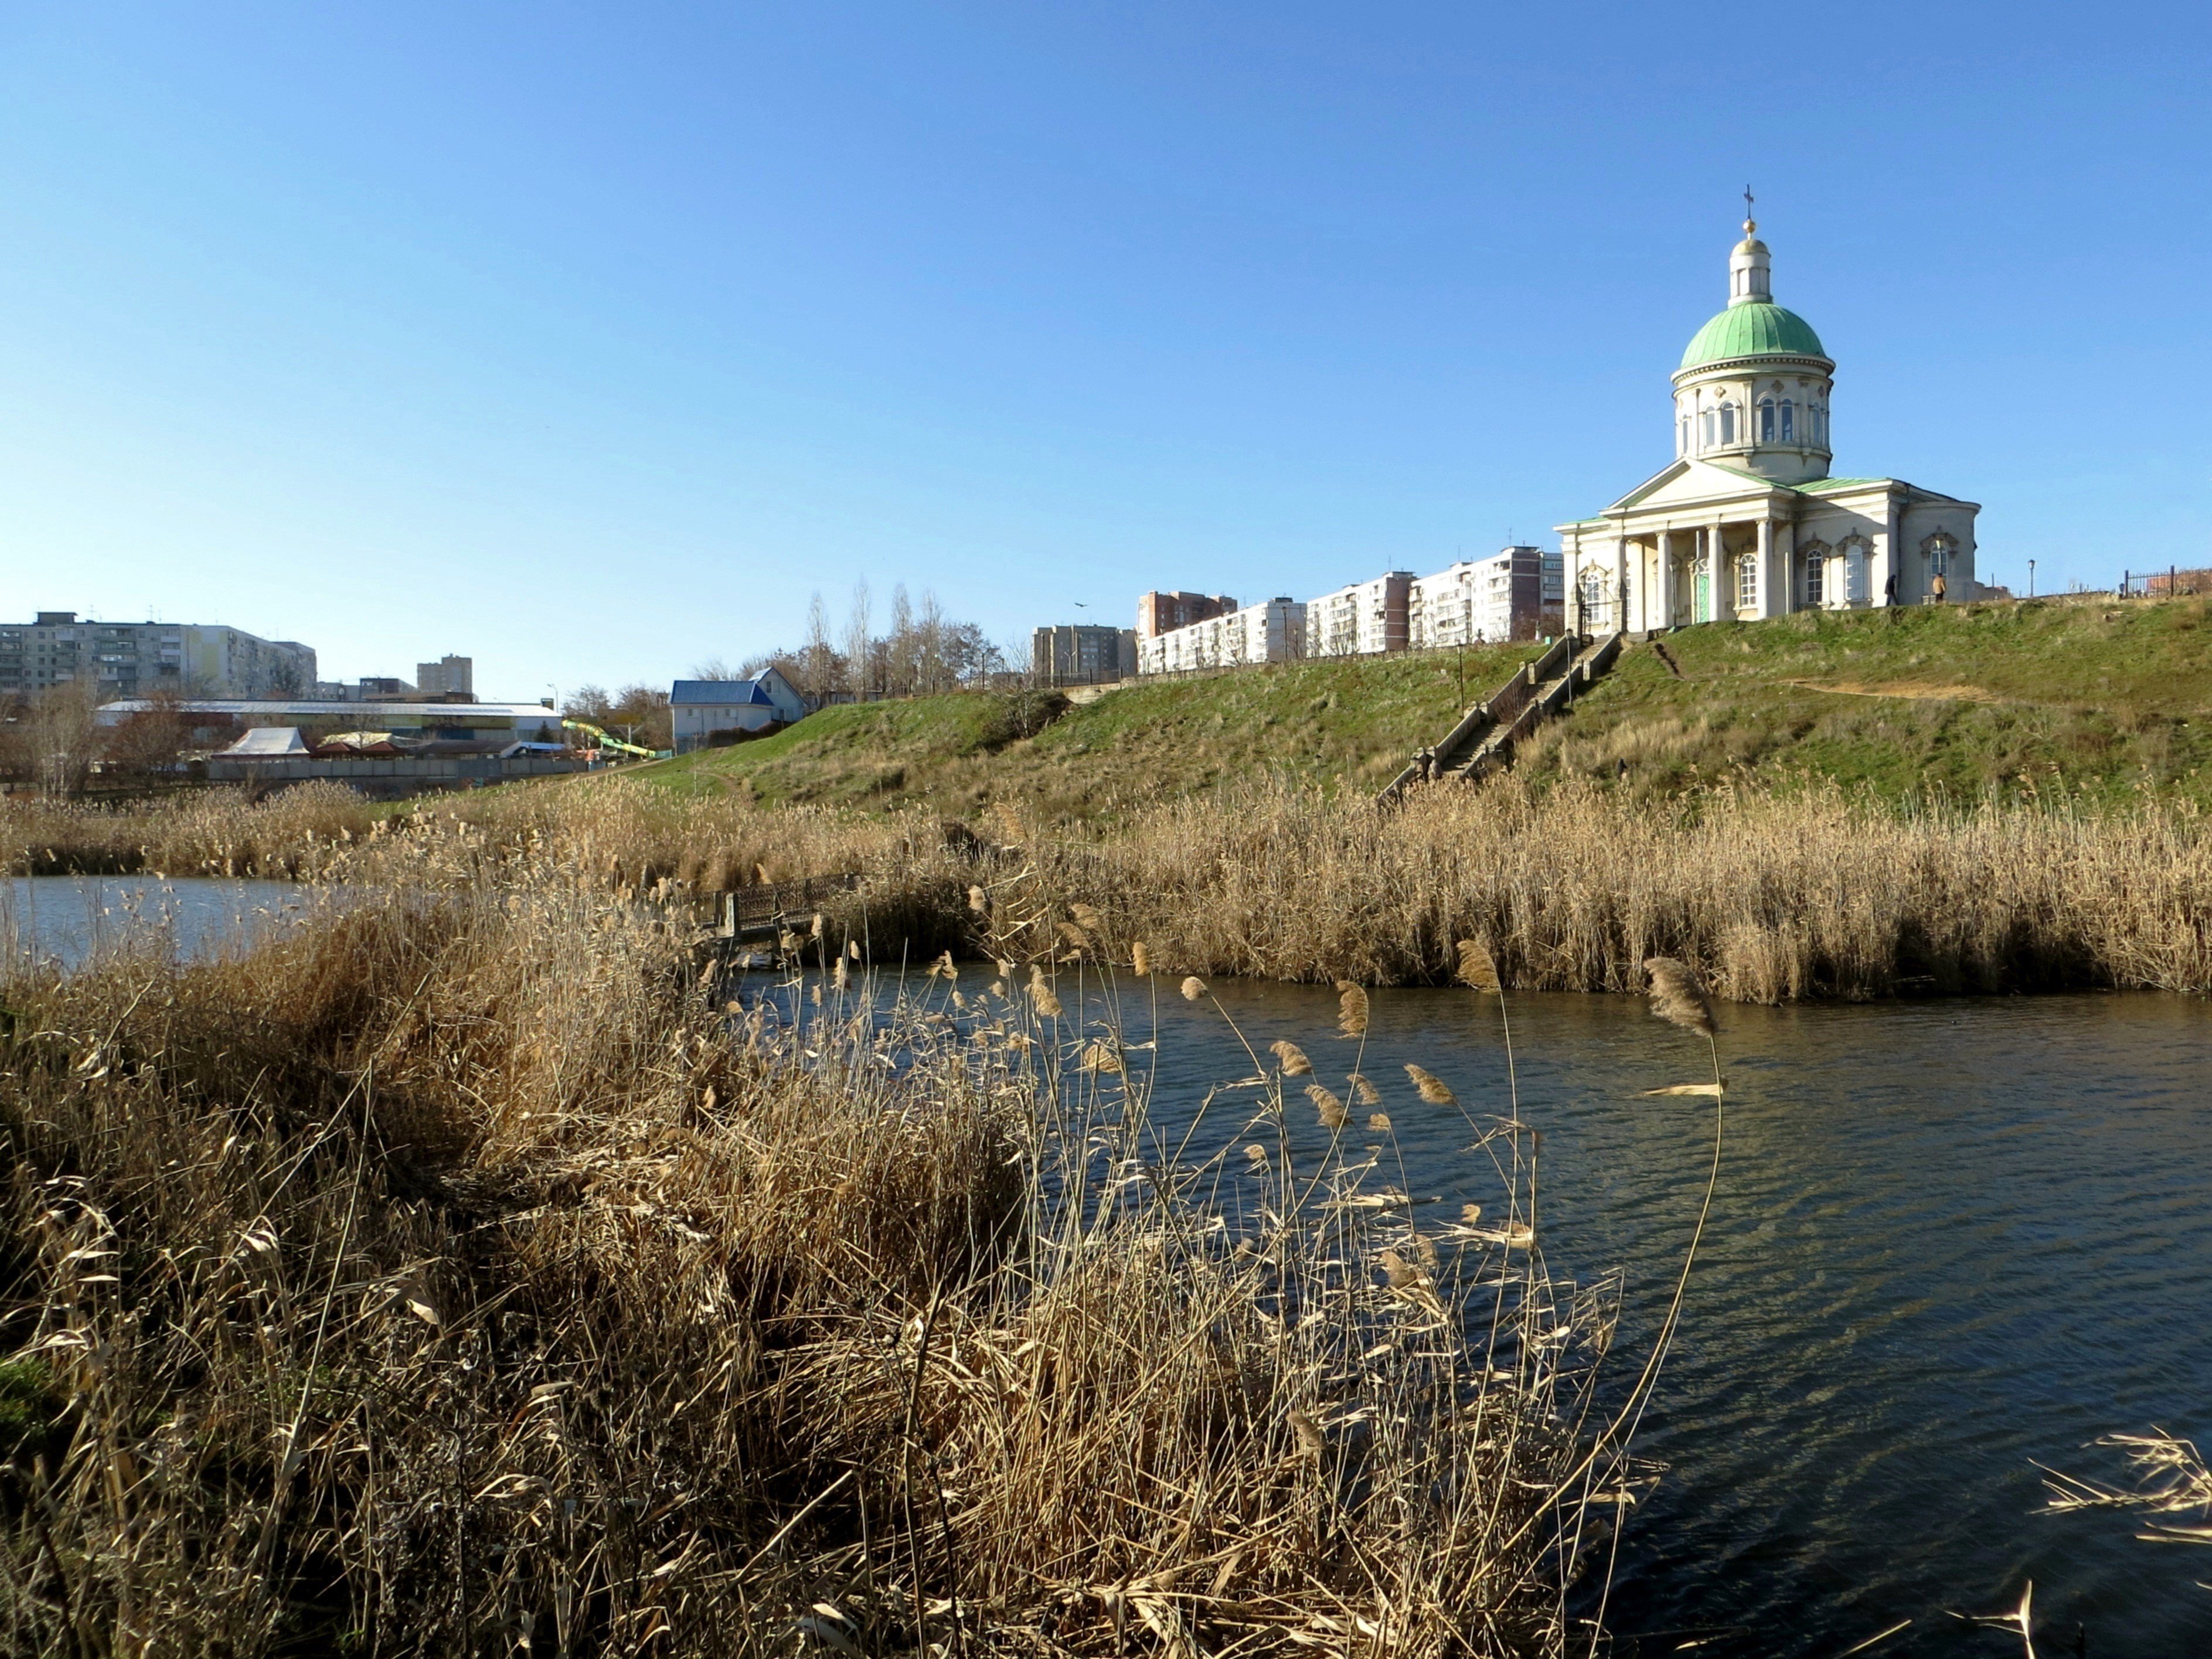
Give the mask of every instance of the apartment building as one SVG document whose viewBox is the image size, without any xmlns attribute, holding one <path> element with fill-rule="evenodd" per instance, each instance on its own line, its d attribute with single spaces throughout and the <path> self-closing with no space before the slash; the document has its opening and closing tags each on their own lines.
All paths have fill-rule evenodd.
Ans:
<svg viewBox="0 0 2212 1659">
<path fill-rule="evenodd" d="M 424 698 L 473 696 L 473 665 L 471 658 L 448 653 L 435 662 L 417 663 L 415 689 Z"/>
<path fill-rule="evenodd" d="M 1563 631 L 1564 570 L 1561 554 L 1516 544 L 1484 559 L 1458 562 L 1438 573 L 1413 580 L 1407 600 L 1407 639 L 1411 648 L 1424 649 L 1531 639 Z"/>
<path fill-rule="evenodd" d="M 1297 659 L 1306 653 L 1307 607 L 1285 596 L 1212 617 L 1137 641 L 1138 671 L 1142 675 Z"/>
<path fill-rule="evenodd" d="M 1410 572 L 1395 571 L 1336 590 L 1308 603 L 1305 630 L 1308 654 L 1319 657 L 1374 654 L 1406 650 L 1408 641 L 1408 608 L 1413 577 Z"/>
<path fill-rule="evenodd" d="M 1183 592 L 1155 592 L 1145 593 L 1139 600 L 1135 633 L 1139 641 L 1156 637 L 1182 628 L 1236 611 L 1238 608 L 1234 597 Z"/>
<path fill-rule="evenodd" d="M 64 685 L 87 686 L 99 702 L 172 693 L 234 697 L 279 696 L 305 692 L 316 683 L 316 653 L 295 641 L 271 641 L 228 626 L 149 623 L 120 623 L 80 620 L 74 611 L 38 611 L 29 625 L 0 625 L 0 695 L 37 695 Z"/>
<path fill-rule="evenodd" d="M 1069 625 L 1036 628 L 1032 635 L 1031 672 L 1037 684 L 1044 686 L 1111 684 L 1137 672 L 1139 639 L 1135 631 L 1103 625 Z"/>
</svg>

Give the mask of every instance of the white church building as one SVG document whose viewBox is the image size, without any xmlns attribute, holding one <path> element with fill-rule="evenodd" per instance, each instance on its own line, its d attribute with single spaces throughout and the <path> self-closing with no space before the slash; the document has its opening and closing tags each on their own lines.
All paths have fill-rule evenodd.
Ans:
<svg viewBox="0 0 2212 1659">
<path fill-rule="evenodd" d="M 1976 505 L 1890 477 L 1832 477 L 1829 413 L 1834 366 L 1810 325 L 1771 299 L 1769 251 L 1747 218 L 1744 238 L 1731 252 L 1729 304 L 1695 334 L 1673 376 L 1674 461 L 1594 518 L 1559 526 L 1565 568 L 1568 627 L 1583 634 L 1780 616 L 1797 611 L 1923 603 L 1936 596 L 1938 575 L 1953 600 L 1973 596 Z"/>
</svg>

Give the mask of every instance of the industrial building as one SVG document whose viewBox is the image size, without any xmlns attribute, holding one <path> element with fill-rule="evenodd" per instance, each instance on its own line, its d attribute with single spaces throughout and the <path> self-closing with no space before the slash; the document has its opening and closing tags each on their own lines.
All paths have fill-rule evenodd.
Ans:
<svg viewBox="0 0 2212 1659">
<path fill-rule="evenodd" d="M 1134 631 L 1101 624 L 1039 627 L 1032 633 L 1031 673 L 1037 684 L 1047 686 L 1112 684 L 1138 672 L 1139 635 Z"/>
<path fill-rule="evenodd" d="M 565 742 L 560 715 L 548 703 L 393 702 L 376 704 L 373 715 L 379 729 L 392 734 L 450 743 L 482 743 L 524 740 L 559 744 Z M 365 715 L 359 702 L 320 699 L 224 699 L 192 697 L 175 702 L 128 697 L 102 705 L 94 716 L 101 726 L 118 725 L 137 714 L 165 710 L 186 718 L 200 716 L 210 728 L 299 726 L 357 727 Z"/>
<path fill-rule="evenodd" d="M 215 625 L 82 621 L 73 611 L 39 611 L 28 625 L 0 625 L 0 695 L 36 695 L 64 685 L 88 686 L 99 702 L 167 693 L 236 698 L 296 696 L 310 691 L 317 680 L 316 653 L 304 643 L 268 641 L 234 628 Z"/>
</svg>

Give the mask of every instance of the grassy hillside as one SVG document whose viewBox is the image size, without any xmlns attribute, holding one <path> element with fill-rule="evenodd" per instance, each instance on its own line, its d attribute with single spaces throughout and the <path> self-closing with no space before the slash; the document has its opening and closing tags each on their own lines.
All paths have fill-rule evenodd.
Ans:
<svg viewBox="0 0 2212 1659">
<path fill-rule="evenodd" d="M 946 811 L 969 811 L 1006 798 L 1058 818 L 1112 817 L 1139 805 L 1204 791 L 1223 779 L 1263 771 L 1379 787 L 1422 743 L 1433 741 L 1457 718 L 1462 662 L 1455 653 L 1279 665 L 1206 678 L 1134 684 L 1077 705 L 1045 695 L 957 694 L 825 709 L 775 737 L 626 772 L 625 780 L 689 792 L 742 794 L 765 803 L 925 804 Z M 1515 645 L 1466 651 L 1462 665 L 1468 700 L 1484 695 L 1542 647 Z"/>
<path fill-rule="evenodd" d="M 1758 624 L 1705 624 L 1667 637 L 1679 678 L 1650 647 L 1635 647 L 1569 716 L 1546 727 L 1522 759 L 1528 775 L 1619 777 L 1636 793 L 1663 793 L 1746 772 L 1771 780 L 1826 775 L 1895 797 L 1933 787 L 1957 793 L 2079 791 L 2110 799 L 2144 788 L 2212 799 L 2212 613 L 2195 599 L 2159 603 L 2062 600 L 1806 615 Z M 1224 779 L 1272 771 L 1365 790 L 1381 786 L 1417 746 L 1442 736 L 1460 708 L 1460 660 L 1448 653 L 1300 664 L 1119 689 L 1078 707 L 1049 696 L 963 694 L 827 709 L 776 737 L 622 774 L 631 785 L 757 800 L 882 807 L 917 805 L 961 814 L 1012 799 L 1050 818 L 1113 819 L 1139 805 L 1203 792 Z M 1496 686 L 1539 647 L 1511 646 L 1464 653 L 1468 701 Z"/>
<path fill-rule="evenodd" d="M 1650 647 L 1634 648 L 1569 718 L 1549 726 L 1522 759 L 1529 775 L 1620 776 L 1638 793 L 1668 793 L 1726 775 L 1824 775 L 1894 796 L 1935 788 L 1971 795 L 1989 788 L 2041 793 L 2061 788 L 2109 799 L 2144 789 L 2212 798 L 2212 613 L 2203 599 L 2157 603 L 2063 600 L 1803 615 L 1758 624 L 1711 624 L 1667 636 L 1679 678 Z"/>
</svg>

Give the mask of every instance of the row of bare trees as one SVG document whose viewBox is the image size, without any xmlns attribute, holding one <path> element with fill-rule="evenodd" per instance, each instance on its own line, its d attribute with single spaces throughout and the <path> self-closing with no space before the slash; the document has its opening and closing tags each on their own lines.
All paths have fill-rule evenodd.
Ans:
<svg viewBox="0 0 2212 1659">
<path fill-rule="evenodd" d="M 106 726 L 96 720 L 97 702 L 89 687 L 66 684 L 32 696 L 0 700 L 0 775 L 11 786 L 27 786 L 50 798 L 72 798 L 82 793 L 95 770 L 145 779 L 173 770 L 191 738 L 190 723 L 173 698 L 155 698 L 150 707 Z"/>
<path fill-rule="evenodd" d="M 698 678 L 749 678 L 773 665 L 813 705 L 843 700 L 861 701 L 949 690 L 988 683 L 999 676 L 1027 667 L 1020 652 L 1010 652 L 988 640 L 981 624 L 948 618 L 933 592 L 925 589 L 917 605 L 902 583 L 893 587 L 885 632 L 875 632 L 872 593 L 865 579 L 855 585 L 844 626 L 833 629 L 830 611 L 818 590 L 811 597 L 805 641 L 796 648 L 777 648 L 748 659 L 733 671 L 715 660 L 694 670 Z"/>
</svg>

